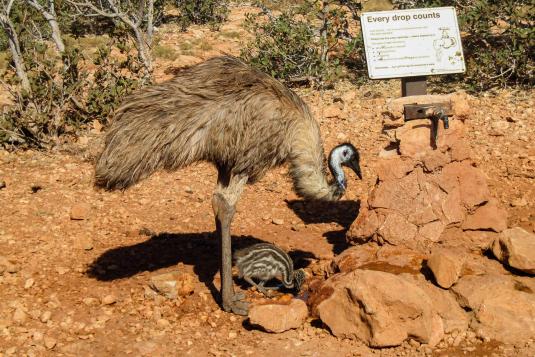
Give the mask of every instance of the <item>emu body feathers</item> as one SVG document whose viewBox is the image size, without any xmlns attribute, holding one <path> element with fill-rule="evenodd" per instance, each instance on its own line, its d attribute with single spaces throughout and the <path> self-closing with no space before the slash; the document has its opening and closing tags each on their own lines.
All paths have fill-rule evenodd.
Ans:
<svg viewBox="0 0 535 357">
<path fill-rule="evenodd" d="M 147 177 L 158 169 L 175 170 L 197 161 L 209 161 L 230 175 L 246 175 L 250 184 L 261 178 L 268 170 L 289 160 L 290 172 L 297 195 L 311 199 L 337 200 L 343 193 L 336 184 L 327 182 L 325 157 L 318 124 L 312 116 L 307 106 L 296 94 L 274 79 L 229 56 L 215 58 L 180 71 L 172 80 L 148 87 L 128 97 L 118 109 L 115 118 L 108 131 L 104 150 L 98 159 L 96 167 L 96 184 L 109 189 L 124 189 Z"/>
</svg>

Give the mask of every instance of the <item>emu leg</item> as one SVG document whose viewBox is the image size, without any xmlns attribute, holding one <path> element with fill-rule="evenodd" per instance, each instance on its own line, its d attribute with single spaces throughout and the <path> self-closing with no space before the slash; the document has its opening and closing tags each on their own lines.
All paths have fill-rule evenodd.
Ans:
<svg viewBox="0 0 535 357">
<path fill-rule="evenodd" d="M 258 291 L 260 291 L 264 293 L 265 294 L 262 290 L 264 289 L 263 286 L 263 282 L 261 282 L 258 284 L 254 282 L 255 281 L 251 279 L 253 278 L 248 277 L 244 277 L 244 280 L 250 284 L 252 286 L 256 287 Z"/>
<path fill-rule="evenodd" d="M 235 213 L 235 204 L 240 195 L 247 180 L 247 177 L 232 177 L 227 181 L 221 174 L 218 183 L 218 192 L 214 193 L 212 202 L 216 220 L 216 229 L 221 245 L 221 265 L 220 269 L 221 279 L 221 288 L 222 306 L 225 311 L 241 315 L 247 315 L 248 311 L 248 303 L 240 301 L 245 296 L 242 294 L 235 294 L 232 279 L 232 262 L 231 239 L 230 228 L 233 217 Z"/>
</svg>

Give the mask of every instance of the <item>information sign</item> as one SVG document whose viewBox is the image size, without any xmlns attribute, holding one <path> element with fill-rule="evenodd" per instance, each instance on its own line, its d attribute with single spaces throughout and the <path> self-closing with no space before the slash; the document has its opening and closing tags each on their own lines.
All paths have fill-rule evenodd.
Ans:
<svg viewBox="0 0 535 357">
<path fill-rule="evenodd" d="M 459 73 L 465 72 L 465 66 L 458 24 L 455 9 L 451 7 L 366 12 L 361 15 L 361 22 L 364 41 L 369 77 L 373 79 L 381 79 Z"/>
</svg>

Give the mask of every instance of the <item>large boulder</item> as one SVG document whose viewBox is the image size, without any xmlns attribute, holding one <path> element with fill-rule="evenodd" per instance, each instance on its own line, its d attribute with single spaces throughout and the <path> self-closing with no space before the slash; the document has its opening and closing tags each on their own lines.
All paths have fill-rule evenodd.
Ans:
<svg viewBox="0 0 535 357">
<path fill-rule="evenodd" d="M 535 234 L 530 233 L 519 227 L 515 227 L 504 231 L 498 236 L 492 244 L 492 251 L 496 258 L 506 265 L 530 274 L 535 274 Z"/>
<path fill-rule="evenodd" d="M 370 346 L 377 347 L 398 346 L 409 338 L 434 346 L 442 339 L 444 332 L 443 323 L 429 296 L 415 284 L 391 273 L 369 270 L 356 270 L 348 273 L 337 274 L 323 283 L 316 294 L 322 298 L 315 300 L 314 311 L 330 329 L 334 335 L 339 337 L 360 339 Z"/>
<path fill-rule="evenodd" d="M 493 339 L 505 343 L 522 343 L 535 337 L 535 285 L 532 278 L 528 280 L 505 275 L 487 274 L 489 275 L 472 275 L 463 277 L 451 288 L 461 306 L 474 312 L 470 325 L 481 337 Z"/>
</svg>

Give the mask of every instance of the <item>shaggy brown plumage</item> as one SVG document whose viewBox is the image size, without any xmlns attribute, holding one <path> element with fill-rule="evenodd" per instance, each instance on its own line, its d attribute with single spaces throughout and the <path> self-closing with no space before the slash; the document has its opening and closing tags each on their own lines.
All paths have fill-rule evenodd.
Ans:
<svg viewBox="0 0 535 357">
<path fill-rule="evenodd" d="M 231 175 L 242 174 L 247 175 L 249 184 L 259 179 L 271 168 L 289 160 L 290 172 L 296 192 L 304 198 L 331 200 L 339 198 L 342 194 L 337 185 L 327 183 L 325 157 L 318 124 L 311 115 L 308 106 L 293 92 L 269 76 L 248 66 L 236 58 L 226 56 L 214 58 L 181 71 L 172 80 L 146 88 L 129 97 L 117 110 L 115 119 L 107 133 L 105 148 L 98 160 L 96 168 L 96 184 L 109 189 L 124 189 L 148 176 L 158 169 L 174 170 L 197 161 L 211 161 L 219 168 L 228 168 Z"/>
</svg>

